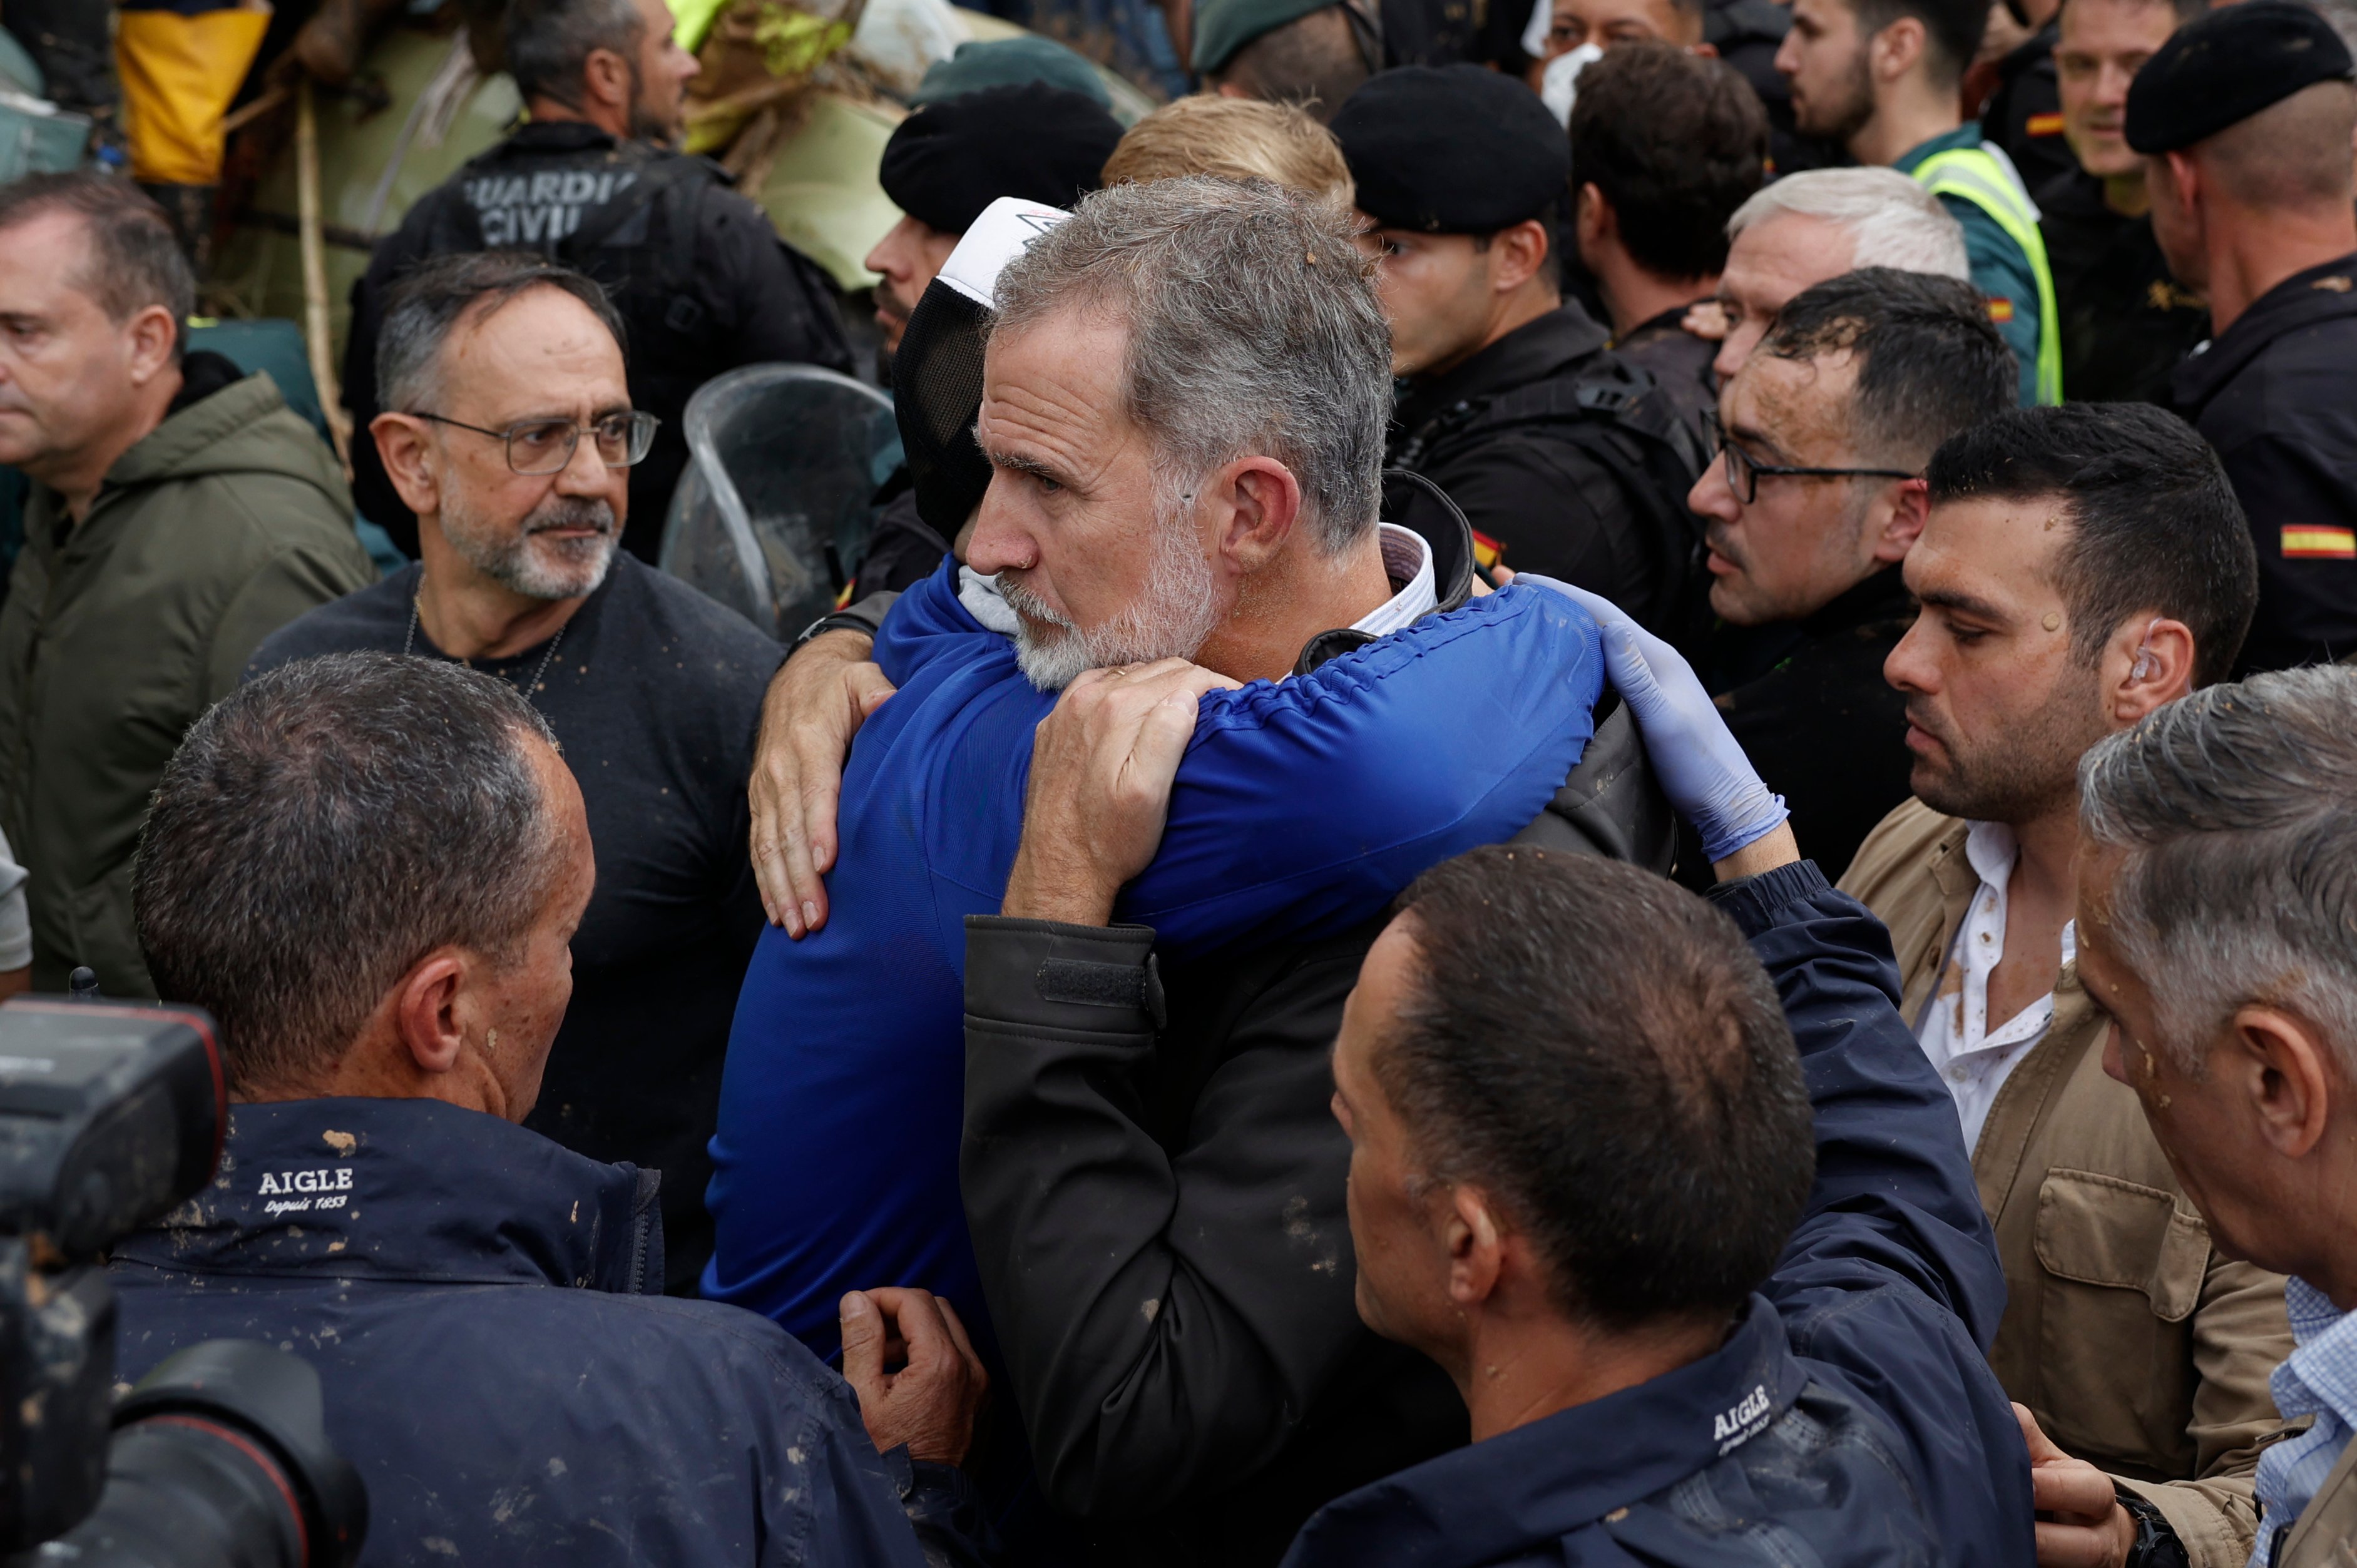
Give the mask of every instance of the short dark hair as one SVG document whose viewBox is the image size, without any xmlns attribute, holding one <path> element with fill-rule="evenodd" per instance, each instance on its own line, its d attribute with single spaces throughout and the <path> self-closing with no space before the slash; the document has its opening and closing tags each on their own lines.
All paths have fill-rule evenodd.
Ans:
<svg viewBox="0 0 2357 1568">
<path fill-rule="evenodd" d="M 2054 497 L 2063 501 L 2072 530 L 2056 554 L 2056 582 L 2070 613 L 2073 655 L 2091 666 L 2126 618 L 2148 610 L 2185 622 L 2196 639 L 2195 685 L 2225 680 L 2248 630 L 2257 598 L 2257 562 L 2244 513 L 2213 449 L 2181 418 L 2147 403 L 2072 403 L 2012 410 L 1953 435 L 1933 454 L 1925 474 L 1932 504 L 1971 498 L 2018 501 Z"/>
<path fill-rule="evenodd" d="M 1643 39 L 1618 45 L 1582 71 L 1568 128 L 1574 189 L 1592 181 L 1614 209 L 1624 245 L 1637 264 L 1663 278 L 1690 279 L 1715 274 L 1724 267 L 1729 246 L 1725 225 L 1764 180 L 1770 126 L 1757 94 L 1733 68 L 1662 42 Z"/>
<path fill-rule="evenodd" d="M 404 412 L 431 396 L 439 371 L 441 350 L 454 328 L 465 318 L 483 319 L 533 288 L 553 287 L 579 300 L 605 325 L 627 356 L 626 325 L 601 285 L 589 276 L 528 251 L 504 250 L 442 255 L 427 260 L 401 276 L 389 291 L 379 339 L 376 389 L 380 409 Z"/>
<path fill-rule="evenodd" d="M 1876 267 L 1861 269 L 1816 284 L 1788 301 L 1762 344 L 1763 351 L 1789 360 L 1808 360 L 1846 350 L 1859 360 L 1852 405 L 1854 447 L 1874 464 L 1920 472 L 1940 444 L 1951 435 L 2018 405 L 2018 361 L 1989 318 L 1986 298 L 1966 282 L 1926 274 Z"/>
<path fill-rule="evenodd" d="M 503 24 L 507 67 L 525 102 L 540 96 L 577 109 L 588 54 L 600 48 L 618 52 L 635 65 L 644 22 L 632 0 L 508 0 Z"/>
<path fill-rule="evenodd" d="M 75 283 L 118 325 L 151 305 L 167 308 L 177 325 L 175 357 L 195 307 L 196 283 L 193 272 L 163 210 L 130 180 L 81 170 L 28 176 L 0 188 L 0 232 L 53 212 L 70 212 L 81 220 L 89 248 L 88 264 Z"/>
<path fill-rule="evenodd" d="M 1802 1213 L 1815 1171 L 1812 1112 L 1794 1045 L 1773 985 L 1732 921 L 1697 897 L 1631 865 L 1594 857 L 1492 845 L 1428 870 L 1401 898 L 1419 958 L 1415 996 L 1372 1053 L 1372 1072 L 1431 1176 L 1480 1186 L 1531 1238 L 1566 1313 L 1616 1331 L 1668 1316 L 1733 1313 L 1769 1273 Z"/>
<path fill-rule="evenodd" d="M 1329 5 L 1263 33 L 1243 45 L 1211 76 L 1244 88 L 1253 97 L 1300 106 L 1322 122 L 1330 121 L 1351 93 L 1368 80 L 1368 66 L 1344 6 Z"/>
<path fill-rule="evenodd" d="M 553 825 L 523 736 L 555 744 L 544 721 L 507 682 L 442 660 L 350 652 L 290 663 L 242 685 L 197 721 L 165 771 L 143 833 L 132 889 L 139 937 L 160 996 L 206 1006 L 222 1025 L 225 1059 L 235 1086 L 300 1085 L 333 1061 L 402 975 L 433 949 L 453 943 L 502 960 L 518 951 L 553 885 Z"/>
<path fill-rule="evenodd" d="M 1986 29 L 1991 0 L 1853 0 L 1862 48 L 1866 39 L 1903 17 L 1915 17 L 1924 25 L 1934 81 L 1946 85 L 1958 85 L 1977 54 Z"/>
</svg>

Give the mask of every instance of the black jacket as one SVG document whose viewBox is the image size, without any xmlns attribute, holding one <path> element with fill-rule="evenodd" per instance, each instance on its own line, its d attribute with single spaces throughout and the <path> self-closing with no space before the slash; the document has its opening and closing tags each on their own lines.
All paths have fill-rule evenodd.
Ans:
<svg viewBox="0 0 2357 1568">
<path fill-rule="evenodd" d="M 718 165 L 617 139 L 590 124 L 562 122 L 526 124 L 416 201 L 396 231 L 379 243 L 354 291 L 342 392 L 358 434 L 352 451 L 355 500 L 409 554 L 416 553 L 416 519 L 401 501 L 365 432 L 377 412 L 377 345 L 391 285 L 423 259 L 490 248 L 530 247 L 587 272 L 608 288 L 626 326 L 628 371 L 633 403 L 662 419 L 651 455 L 630 473 L 626 546 L 650 563 L 656 559 L 672 490 L 687 461 L 683 413 L 694 391 L 723 371 L 759 361 L 805 361 L 848 372 L 852 359 L 826 274 L 779 239 L 767 215 L 737 192 Z"/>
<path fill-rule="evenodd" d="M 118 1371 L 135 1380 L 172 1352 L 212 1338 L 257 1338 L 294 1348 L 321 1371 L 329 1440 L 359 1469 L 369 1493 L 371 1522 L 362 1563 L 770 1565 L 821 1563 L 919 1567 L 920 1530 L 936 1561 L 964 1562 L 972 1522 L 957 1473 L 875 1452 L 847 1385 L 772 1323 L 729 1306 L 652 1296 L 663 1275 L 653 1173 L 589 1161 L 501 1120 L 428 1100 L 328 1099 L 236 1106 L 218 1178 L 188 1204 L 117 1247 L 109 1272 L 120 1300 Z"/>
<path fill-rule="evenodd" d="M 1727 640 L 1740 649 L 1712 683 L 1730 730 L 1770 789 L 1785 797 L 1801 849 L 1824 867 L 1846 867 L 1868 832 L 1910 794 L 1911 756 L 1904 746 L 1904 698 L 1885 681 L 1882 664 L 1915 618 L 1913 602 L 1895 564 L 1871 575 L 1797 624 L 1736 634 Z M 1678 879 L 1697 890 L 1711 885 L 1711 869 L 1691 828 L 1681 828 Z"/>
<path fill-rule="evenodd" d="M 1641 452 L 1613 432 L 1620 446 L 1609 450 L 1591 444 L 1605 421 L 1591 419 L 1582 430 L 1568 422 L 1523 418 L 1492 429 L 1495 419 L 1532 395 L 1618 374 L 1649 384 L 1652 379 L 1606 349 L 1607 332 L 1574 302 L 1522 326 L 1446 374 L 1405 383 L 1390 431 L 1387 463 L 1433 479 L 1462 510 L 1480 542 L 1516 572 L 1539 572 L 1605 596 L 1649 628 L 1679 643 L 1705 586 L 1698 529 L 1684 508 L 1685 492 L 1706 458 L 1697 452 L 1684 458 L 1684 484 L 1655 478 L 1641 466 Z"/>
<path fill-rule="evenodd" d="M 2079 165 L 2063 134 L 2054 50 L 2059 36 L 2059 23 L 2050 22 L 1998 62 L 1998 81 L 1979 115 L 1985 137 L 2005 150 L 2029 190 L 2035 191 L 2050 180 L 2079 172 Z M 2076 396 L 2066 377 L 2064 384 Z"/>
<path fill-rule="evenodd" d="M 1304 1519 L 1330 1498 L 1466 1442 L 1468 1419 L 1452 1383 L 1423 1357 L 1375 1337 L 1358 1321 L 1344 1195 L 1350 1144 L 1331 1115 L 1329 1053 L 1346 998 L 1381 918 L 1340 936 L 1161 967 L 1147 927 L 1089 928 L 977 916 L 967 920 L 965 1122 L 960 1176 L 980 1273 L 1044 1493 L 1059 1509 L 1085 1517 L 1096 1563 L 1130 1564 L 1274 1564 Z M 1670 822 L 1625 709 L 1608 712 L 1562 794 L 1515 842 L 1667 866 Z"/>
<path fill-rule="evenodd" d="M 1898 984 L 1887 933 L 1867 910 L 1804 863 L 1713 889 L 1710 898 L 1741 926 L 1780 992 L 1815 1108 L 1818 1163 L 1809 1203 L 1780 1262 L 1717 1351 L 1674 1371 L 1489 1439 L 1337 1501 L 1310 1521 L 1286 1568 L 1637 1568 L 1913 1567 L 2028 1564 L 2033 1553 L 2028 1466 L 2007 1399 L 1984 1359 L 2005 1304 L 2005 1283 L 1949 1098 L 1896 1011 Z"/>
<path fill-rule="evenodd" d="M 2170 383 L 2175 406 L 2217 450 L 2249 520 L 2259 564 L 2258 607 L 2235 671 L 2236 675 L 2345 657 L 2357 650 L 2357 252 L 2293 275 L 2262 295 L 2229 328 L 2178 368 Z"/>
<path fill-rule="evenodd" d="M 2137 401 L 2167 404 L 2173 370 L 2210 333 L 2207 305 L 2175 282 L 2155 239 L 2148 216 L 2130 219 L 2115 212 L 2104 202 L 2102 181 L 2075 168 L 2038 189 L 2040 226 L 2054 278 L 2065 387 L 2072 402 Z"/>
<path fill-rule="evenodd" d="M 1616 355 L 1649 371 L 1700 440 L 1707 441 L 1706 416 L 1715 413 L 1718 403 L 1713 368 L 1719 344 L 1685 331 L 1682 322 L 1691 304 L 1674 306 L 1634 327 L 1611 344 Z"/>
</svg>

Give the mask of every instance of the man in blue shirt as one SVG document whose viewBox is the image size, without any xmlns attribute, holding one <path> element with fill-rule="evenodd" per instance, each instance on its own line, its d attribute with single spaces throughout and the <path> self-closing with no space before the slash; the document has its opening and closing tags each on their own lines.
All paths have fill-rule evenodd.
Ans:
<svg viewBox="0 0 2357 1568">
<path fill-rule="evenodd" d="M 2113 1020 L 2104 1067 L 2137 1092 L 2152 1131 L 2203 1216 L 2218 1251 L 2292 1275 L 2286 1292 L 2296 1347 L 2271 1383 L 2281 1415 L 2315 1423 L 2264 1452 L 2255 1482 L 2261 1513 L 2253 1568 L 2307 1568 L 2344 1560 L 2357 1525 L 2357 969 L 2350 940 L 2357 874 L 2357 670 L 2319 665 L 2197 691 L 2097 744 L 2082 763 L 2078 971 L 2090 998 Z M 2072 1484 L 2081 1503 L 2062 1522 L 2092 1544 L 2135 1535 L 2104 1482 L 2032 1434 L 2043 1498 Z"/>
<path fill-rule="evenodd" d="M 1980 44 L 1988 7 L 1973 0 L 1793 0 L 1792 28 L 1777 55 L 1777 67 L 1791 80 L 1795 118 L 1802 132 L 1838 142 L 1862 165 L 1895 166 L 1937 195 L 1964 227 L 1974 284 L 1988 297 L 1990 313 L 2020 363 L 2023 404 L 2061 402 L 2061 350 L 2051 275 L 2038 224 L 2039 211 L 2007 154 L 1984 139 L 1978 121 L 1964 121 L 1958 107 L 1962 77 Z"/>
</svg>

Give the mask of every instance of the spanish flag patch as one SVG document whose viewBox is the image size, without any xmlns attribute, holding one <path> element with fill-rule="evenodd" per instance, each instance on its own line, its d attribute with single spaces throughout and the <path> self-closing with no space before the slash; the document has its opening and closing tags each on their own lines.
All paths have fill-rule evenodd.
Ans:
<svg viewBox="0 0 2357 1568">
<path fill-rule="evenodd" d="M 1497 567 L 1504 553 L 1504 545 L 1477 530 L 1472 532 L 1473 552 L 1477 564 L 1484 570 Z"/>
<path fill-rule="evenodd" d="M 2008 298 L 1992 297 L 1987 301 L 1988 317 L 1993 323 L 2002 325 L 2013 321 L 2015 314 L 2014 303 Z"/>
<path fill-rule="evenodd" d="M 2299 525 L 2285 525 L 2280 532 L 2280 548 L 2282 558 L 2292 559 L 2357 561 L 2357 531 L 2349 528 Z"/>
<path fill-rule="evenodd" d="M 2025 122 L 2025 133 L 2031 136 L 2049 136 L 2061 134 L 2064 128 L 2064 119 L 2060 112 L 2031 114 Z"/>
</svg>

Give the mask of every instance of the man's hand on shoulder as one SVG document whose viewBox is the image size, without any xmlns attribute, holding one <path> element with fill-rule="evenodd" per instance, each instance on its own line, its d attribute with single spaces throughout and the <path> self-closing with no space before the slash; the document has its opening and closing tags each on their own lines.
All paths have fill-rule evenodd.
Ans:
<svg viewBox="0 0 2357 1568">
<path fill-rule="evenodd" d="M 862 722 L 897 690 L 870 659 L 874 639 L 854 630 L 835 630 L 819 636 L 793 652 L 774 676 L 765 696 L 748 791 L 751 815 L 750 853 L 768 918 L 798 940 L 825 924 L 828 899 L 822 875 L 833 866 L 837 848 L 836 824 L 842 774 L 849 746 Z"/>
<path fill-rule="evenodd" d="M 856 1394 L 866 1431 L 880 1454 L 905 1445 L 913 1460 L 954 1466 L 963 1462 L 989 1379 L 950 1302 L 917 1288 L 885 1288 L 848 1293 L 839 1305 L 845 1377 Z"/>
<path fill-rule="evenodd" d="M 1003 915 L 1098 927 L 1108 923 L 1119 888 L 1150 864 L 1162 836 L 1177 769 L 1194 730 L 1199 697 L 1208 690 L 1237 688 L 1238 682 L 1172 658 L 1143 665 L 1089 671 L 1072 683 L 1036 730 L 1022 838 L 1001 908 Z"/>
</svg>

